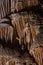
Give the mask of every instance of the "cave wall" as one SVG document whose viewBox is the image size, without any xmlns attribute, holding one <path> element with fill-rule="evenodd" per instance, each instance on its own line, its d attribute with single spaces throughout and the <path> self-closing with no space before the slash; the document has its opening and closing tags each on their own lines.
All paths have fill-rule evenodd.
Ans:
<svg viewBox="0 0 43 65">
<path fill-rule="evenodd" d="M 43 65 L 43 1 L 37 0 L 0 0 L 0 65 Z"/>
</svg>

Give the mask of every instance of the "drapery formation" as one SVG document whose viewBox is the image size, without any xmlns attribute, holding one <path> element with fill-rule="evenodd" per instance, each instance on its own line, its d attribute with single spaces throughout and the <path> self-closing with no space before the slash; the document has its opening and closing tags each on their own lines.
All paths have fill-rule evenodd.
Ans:
<svg viewBox="0 0 43 65">
<path fill-rule="evenodd" d="M 2 18 L 6 16 L 6 15 L 10 13 L 11 7 L 11 6 L 10 2 L 11 4 L 10 0 L 0 0 L 0 18 Z"/>
<path fill-rule="evenodd" d="M 12 12 L 18 11 L 16 12 L 20 11 L 25 8 L 32 6 L 37 6 L 38 4 L 38 0 L 31 0 L 33 1 L 29 0 L 24 0 L 26 1 L 22 0 L 23 1 L 15 0 L 0 0 L 0 19 L 4 17 Z"/>
<path fill-rule="evenodd" d="M 41 15 L 43 11 L 43 7 L 42 2 L 43 4 L 42 0 L 40 3 L 40 0 L 0 0 L 0 65 L 43 65 L 43 17 Z"/>
</svg>

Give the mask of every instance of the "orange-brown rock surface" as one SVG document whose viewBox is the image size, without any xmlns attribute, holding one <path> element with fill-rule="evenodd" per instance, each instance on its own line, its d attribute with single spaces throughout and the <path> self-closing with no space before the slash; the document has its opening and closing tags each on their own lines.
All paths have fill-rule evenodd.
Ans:
<svg viewBox="0 0 43 65">
<path fill-rule="evenodd" d="M 39 0 L 5 0 L 7 1 L 3 0 L 0 0 L 0 65 L 43 65 L 43 1 Z"/>
</svg>

